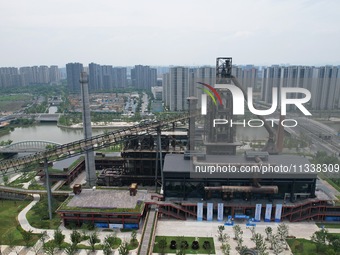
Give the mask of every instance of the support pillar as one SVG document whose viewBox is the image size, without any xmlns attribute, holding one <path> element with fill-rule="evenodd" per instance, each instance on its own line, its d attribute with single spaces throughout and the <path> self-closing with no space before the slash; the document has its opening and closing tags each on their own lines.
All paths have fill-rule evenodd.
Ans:
<svg viewBox="0 0 340 255">
<path fill-rule="evenodd" d="M 50 183 L 49 179 L 48 166 L 48 161 L 46 157 L 44 160 L 45 179 L 46 183 L 47 195 L 48 203 L 48 207 L 49 219 L 52 220 L 52 196 Z"/>
<path fill-rule="evenodd" d="M 161 194 L 163 190 L 164 192 L 164 186 L 163 188 L 164 182 L 163 170 L 162 161 L 162 155 L 161 138 L 161 131 L 160 127 L 157 127 L 158 144 L 159 161 L 160 170 L 161 174 Z"/>
</svg>

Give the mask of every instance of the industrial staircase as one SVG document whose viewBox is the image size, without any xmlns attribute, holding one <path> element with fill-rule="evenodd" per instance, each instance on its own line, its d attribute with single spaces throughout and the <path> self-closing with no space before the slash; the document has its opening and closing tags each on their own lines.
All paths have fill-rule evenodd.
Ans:
<svg viewBox="0 0 340 255">
<path fill-rule="evenodd" d="M 186 220 L 188 216 L 190 216 L 194 218 L 197 218 L 197 213 L 193 211 L 188 209 L 181 205 L 173 202 L 167 201 L 158 201 L 152 200 L 154 201 L 149 201 L 146 203 L 150 204 L 157 205 L 159 209 L 159 212 L 172 218 L 182 220 Z"/>
</svg>

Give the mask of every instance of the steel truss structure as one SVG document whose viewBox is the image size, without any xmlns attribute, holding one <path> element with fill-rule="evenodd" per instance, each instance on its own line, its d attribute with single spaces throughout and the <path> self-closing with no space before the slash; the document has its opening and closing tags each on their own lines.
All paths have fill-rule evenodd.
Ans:
<svg viewBox="0 0 340 255">
<path fill-rule="evenodd" d="M 82 139 L 69 143 L 53 147 L 54 148 L 49 149 L 22 157 L 0 161 L 0 171 L 3 175 L 12 170 L 17 171 L 20 166 L 34 162 L 47 160 L 53 161 L 57 161 L 64 158 L 68 158 L 76 155 L 83 154 L 85 150 L 91 148 L 95 150 L 107 147 L 115 144 L 126 143 L 131 140 L 135 140 L 142 136 L 156 134 L 158 129 L 166 127 L 169 127 L 169 124 L 179 121 L 185 120 L 190 117 L 190 113 L 186 113 L 153 121 L 152 120 L 147 123 L 138 124 L 133 126 L 94 136 L 88 139 Z"/>
</svg>

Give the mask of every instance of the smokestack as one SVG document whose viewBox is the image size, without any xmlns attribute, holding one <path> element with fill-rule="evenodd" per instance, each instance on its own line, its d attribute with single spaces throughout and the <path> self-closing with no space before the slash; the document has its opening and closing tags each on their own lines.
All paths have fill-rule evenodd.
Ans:
<svg viewBox="0 0 340 255">
<path fill-rule="evenodd" d="M 92 137 L 92 132 L 90 112 L 89 102 L 88 81 L 88 76 L 86 72 L 81 72 L 80 77 L 81 92 L 82 104 L 82 115 L 83 125 L 84 139 L 88 139 Z M 88 187 L 92 187 L 96 185 L 96 176 L 95 165 L 94 152 L 92 146 L 88 146 L 90 147 L 85 147 L 85 156 L 86 178 L 86 182 Z"/>
<path fill-rule="evenodd" d="M 197 107 L 197 101 L 198 101 L 196 97 L 188 97 L 187 99 L 189 107 L 189 113 L 190 117 L 189 118 L 189 124 L 188 141 L 187 150 L 190 151 L 194 151 L 195 149 L 195 119 L 196 121 L 195 115 Z"/>
</svg>

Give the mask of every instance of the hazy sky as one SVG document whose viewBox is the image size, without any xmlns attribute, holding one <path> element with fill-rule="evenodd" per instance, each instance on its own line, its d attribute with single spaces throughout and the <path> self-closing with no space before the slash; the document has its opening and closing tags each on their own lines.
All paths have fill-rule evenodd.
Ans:
<svg viewBox="0 0 340 255">
<path fill-rule="evenodd" d="M 169 0 L 45 0 L 0 0 L 0 66 L 13 66 L 48 65 L 55 64 L 62 66 L 69 62 L 81 62 L 86 65 L 91 62 L 121 66 L 140 64 L 149 65 L 215 65 L 216 57 L 233 57 L 233 64 L 302 64 L 309 65 L 340 64 L 340 1 L 336 0 Z"/>
</svg>

